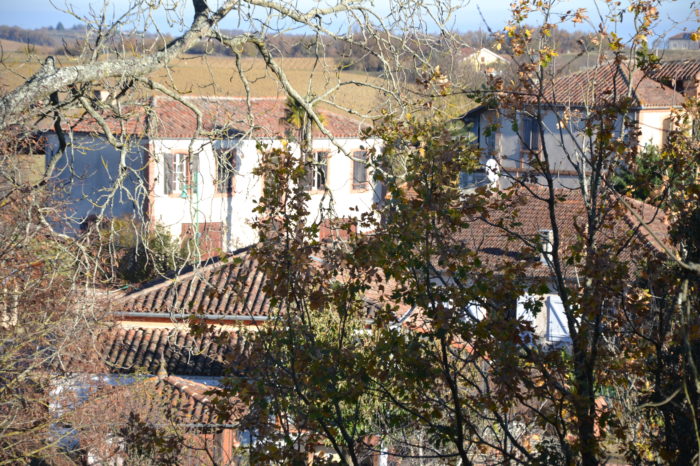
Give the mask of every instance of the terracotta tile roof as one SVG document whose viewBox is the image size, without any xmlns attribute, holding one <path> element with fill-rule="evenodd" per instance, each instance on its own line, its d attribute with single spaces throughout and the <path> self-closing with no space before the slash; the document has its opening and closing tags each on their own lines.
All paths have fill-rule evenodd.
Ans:
<svg viewBox="0 0 700 466">
<path fill-rule="evenodd" d="M 169 374 L 184 376 L 211 376 L 216 377 L 242 372 L 249 357 L 249 349 L 245 342 L 234 333 L 222 332 L 213 335 L 209 334 L 194 337 L 189 331 L 182 329 L 139 328 L 127 329 L 117 327 L 103 332 L 98 336 L 98 350 L 107 369 L 110 373 L 128 374 L 142 372 L 156 374 L 160 367 L 160 355 L 163 354 L 166 365 L 166 369 Z"/>
<path fill-rule="evenodd" d="M 664 61 L 647 74 L 654 79 L 661 80 L 669 80 L 673 79 L 680 80 L 684 80 L 695 79 L 700 73 L 700 60 L 676 60 L 672 61 Z"/>
<path fill-rule="evenodd" d="M 681 94 L 645 75 L 643 71 L 636 69 L 630 71 L 626 64 L 613 64 L 599 66 L 557 78 L 545 90 L 545 97 L 552 104 L 558 106 L 589 106 L 619 102 L 628 97 L 632 98 L 635 106 L 646 107 L 658 107 L 667 108 L 673 106 L 679 106 L 685 99 Z"/>
<path fill-rule="evenodd" d="M 133 380 L 129 384 L 103 385 L 92 386 L 90 399 L 79 408 L 80 414 L 92 417 L 99 416 L 105 417 L 107 412 L 111 422 L 126 422 L 130 414 L 137 414 L 140 419 L 156 425 L 170 425 L 174 423 L 184 427 L 195 428 L 221 428 L 226 426 L 219 422 L 217 414 L 211 401 L 216 395 L 217 388 L 184 378 L 175 376 L 150 377 Z M 232 414 L 230 419 L 239 419 L 247 409 L 238 398 L 233 398 L 229 404 Z"/>
<path fill-rule="evenodd" d="M 115 303 L 117 313 L 140 314 L 155 314 L 184 317 L 194 313 L 211 318 L 248 318 L 252 319 L 268 316 L 270 308 L 270 302 L 263 290 L 265 279 L 256 262 L 248 251 L 243 251 L 223 261 L 196 269 L 193 271 L 147 287 L 139 291 L 127 295 Z"/>
<path fill-rule="evenodd" d="M 691 40 L 691 33 L 689 32 L 682 32 L 669 37 L 669 40 Z"/>
<path fill-rule="evenodd" d="M 271 303 L 264 290 L 266 279 L 248 248 L 223 260 L 164 281 L 153 284 L 115 300 L 111 304 L 113 310 L 119 318 L 185 318 L 194 314 L 202 318 L 220 323 L 259 320 L 265 320 L 271 313 Z M 370 291 L 364 299 L 368 318 L 371 319 L 379 304 Z"/>
<path fill-rule="evenodd" d="M 482 262 L 489 266 L 500 266 L 508 263 L 519 262 L 526 265 L 526 273 L 531 276 L 542 277 L 551 276 L 548 266 L 541 262 L 539 252 L 534 248 L 526 246 L 521 239 L 526 239 L 534 244 L 538 243 L 540 230 L 552 230 L 547 201 L 536 198 L 546 196 L 545 188 L 529 186 L 534 195 L 521 188 L 516 190 L 513 197 L 502 204 L 498 210 L 490 210 L 487 216 L 477 217 L 459 237 L 465 246 L 477 251 Z M 610 228 L 602 228 L 599 232 L 600 243 L 612 246 L 611 255 L 618 254 L 623 261 L 630 261 L 641 245 L 656 255 L 664 251 L 641 226 L 639 221 L 621 206 L 617 205 L 609 218 Z M 577 240 L 579 231 L 586 227 L 586 215 L 585 204 L 579 192 L 561 189 L 556 192 L 557 200 L 555 214 L 559 231 L 562 251 L 568 254 L 569 249 Z M 659 209 L 641 202 L 627 199 L 629 203 L 657 236 L 670 246 L 666 217 Z M 564 271 L 570 277 L 574 277 L 577 272 L 572 269 Z"/>
<path fill-rule="evenodd" d="M 246 135 L 258 138 L 279 138 L 295 134 L 296 129 L 285 121 L 286 99 L 278 98 L 250 98 L 250 109 L 244 97 L 183 97 L 184 101 L 198 109 L 202 117 L 202 131 L 206 133 L 213 132 L 213 136 L 236 135 Z M 154 97 L 150 105 L 134 106 L 123 113 L 125 131 L 131 135 L 142 136 L 148 133 L 151 138 L 158 139 L 192 138 L 197 126 L 196 114 L 189 108 L 180 102 L 166 97 Z M 335 137 L 343 138 L 352 137 L 360 137 L 366 125 L 357 120 L 325 110 L 320 110 L 325 128 Z M 86 114 L 81 118 L 72 119 L 63 126 L 74 131 L 99 134 L 103 131 L 93 118 Z M 113 114 L 103 115 L 113 133 L 122 133 L 121 121 Z M 326 137 L 314 126 L 314 137 L 322 139 Z"/>
<path fill-rule="evenodd" d="M 286 100 L 279 98 L 250 98 L 250 112 L 252 116 L 252 125 L 248 118 L 249 110 L 245 98 L 207 97 L 184 97 L 186 101 L 199 109 L 202 113 L 204 131 L 221 130 L 228 132 L 245 134 L 252 131 L 254 137 L 273 138 L 285 136 L 289 132 L 293 133 L 297 130 L 285 121 Z M 180 102 L 165 97 L 156 97 L 153 104 L 155 118 L 151 121 L 155 138 L 188 138 L 192 136 L 196 127 L 195 114 Z M 323 124 L 335 137 L 360 137 L 363 126 L 359 121 L 330 112 L 321 110 L 324 119 Z M 316 128 L 313 137 L 325 137 Z"/>
<path fill-rule="evenodd" d="M 146 133 L 146 120 L 143 106 L 127 108 L 119 115 L 109 112 L 101 115 L 111 132 L 115 134 L 121 134 L 123 130 L 127 134 L 134 136 L 144 136 Z M 80 117 L 65 120 L 62 125 L 63 131 L 71 131 L 81 133 L 104 134 L 102 127 L 88 114 L 86 113 Z M 53 131 L 53 127 L 45 129 L 49 131 Z"/>
<path fill-rule="evenodd" d="M 214 395 L 210 393 L 217 391 L 210 386 L 175 376 L 168 376 L 161 379 L 156 377 L 149 379 L 144 383 L 152 386 L 154 393 L 160 397 L 160 401 L 170 408 L 175 421 L 185 424 L 214 425 L 219 424 L 216 413 L 211 404 L 211 400 Z M 234 410 L 241 413 L 245 410 L 240 401 L 231 403 Z M 233 418 L 238 417 L 234 414 Z"/>
</svg>

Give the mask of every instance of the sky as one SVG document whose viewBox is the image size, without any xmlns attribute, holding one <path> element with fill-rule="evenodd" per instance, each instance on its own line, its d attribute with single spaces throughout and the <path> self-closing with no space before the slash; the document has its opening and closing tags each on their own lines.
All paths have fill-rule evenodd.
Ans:
<svg viewBox="0 0 700 466">
<path fill-rule="evenodd" d="M 55 26 L 60 20 L 67 28 L 79 22 L 75 19 L 57 9 L 66 9 L 66 0 L 0 0 L 0 24 L 34 29 L 45 26 Z M 511 0 L 472 0 L 469 4 L 455 15 L 453 27 L 459 31 L 487 29 L 484 18 L 492 29 L 497 30 L 503 27 L 507 19 L 508 10 Z M 665 0 L 660 7 L 660 21 L 656 30 L 668 35 L 685 30 L 696 30 L 698 26 L 698 9 L 700 9 L 700 0 Z M 578 8 L 586 8 L 590 17 L 596 17 L 596 5 L 600 6 L 605 4 L 600 0 L 563 0 L 558 7 L 559 11 Z M 102 5 L 102 0 L 69 0 L 69 4 L 80 14 L 86 14 L 91 6 Z M 118 11 L 128 4 L 130 0 L 108 0 L 114 11 Z M 621 24 L 617 32 L 624 37 L 629 35 L 632 29 L 629 24 Z M 386 10 L 386 3 L 381 0 L 373 0 L 377 10 Z M 179 0 L 150 0 L 151 3 L 166 4 L 174 4 Z M 300 5 L 308 5 L 317 3 L 315 0 L 297 0 Z M 169 32 L 177 32 L 177 28 L 165 25 L 165 30 Z M 224 27 L 235 29 L 237 25 L 231 21 L 229 24 L 224 23 Z M 186 10 L 187 20 L 191 18 L 191 7 Z M 165 24 L 163 15 L 159 13 L 158 21 Z M 215 5 L 217 0 L 209 0 L 210 5 Z M 186 0 L 189 7 L 191 0 Z"/>
</svg>

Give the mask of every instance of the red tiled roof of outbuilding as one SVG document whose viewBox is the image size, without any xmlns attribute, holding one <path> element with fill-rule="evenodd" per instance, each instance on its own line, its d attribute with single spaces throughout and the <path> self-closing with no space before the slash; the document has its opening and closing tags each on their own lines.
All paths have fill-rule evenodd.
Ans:
<svg viewBox="0 0 700 466">
<path fill-rule="evenodd" d="M 98 385 L 93 387 L 91 398 L 76 410 L 76 416 L 81 414 L 93 417 L 108 412 L 112 422 L 125 422 L 132 413 L 138 415 L 140 419 L 157 424 L 173 423 L 185 428 L 208 429 L 217 430 L 228 426 L 219 421 L 218 416 L 211 401 L 217 395 L 218 387 L 175 376 L 152 377 L 133 379 L 131 383 L 112 385 Z M 232 398 L 228 403 L 231 420 L 239 419 L 248 409 L 239 398 Z"/>
<path fill-rule="evenodd" d="M 243 371 L 249 356 L 249 349 L 244 340 L 233 332 L 222 332 L 194 336 L 187 329 L 161 328 L 136 328 L 128 329 L 117 327 L 100 333 L 98 346 L 108 372 L 127 374 L 142 371 L 156 375 L 160 367 L 162 353 L 168 374 L 184 376 L 201 376 L 218 377 L 226 375 L 228 369 L 233 373 L 239 373 Z"/>
</svg>

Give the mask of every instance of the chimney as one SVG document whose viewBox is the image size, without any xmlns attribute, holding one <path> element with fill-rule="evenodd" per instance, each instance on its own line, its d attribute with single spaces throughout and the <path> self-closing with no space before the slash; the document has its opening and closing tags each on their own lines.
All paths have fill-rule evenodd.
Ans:
<svg viewBox="0 0 700 466">
<path fill-rule="evenodd" d="M 156 375 L 157 375 L 158 379 L 162 381 L 163 380 L 168 377 L 167 366 L 163 351 L 160 351 L 160 365 Z"/>
<path fill-rule="evenodd" d="M 539 231 L 539 236 L 541 251 L 540 260 L 543 264 L 547 264 L 551 263 L 552 259 L 553 243 L 553 231 L 551 230 L 543 229 Z"/>
</svg>

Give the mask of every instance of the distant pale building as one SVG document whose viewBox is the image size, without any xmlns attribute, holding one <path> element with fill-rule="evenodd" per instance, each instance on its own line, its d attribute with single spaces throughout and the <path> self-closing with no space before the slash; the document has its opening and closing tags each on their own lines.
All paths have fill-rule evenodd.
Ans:
<svg viewBox="0 0 700 466">
<path fill-rule="evenodd" d="M 679 33 L 669 38 L 667 48 L 671 50 L 700 50 L 700 42 L 692 40 L 691 33 Z"/>
<path fill-rule="evenodd" d="M 461 62 L 472 65 L 475 69 L 482 70 L 487 70 L 488 68 L 506 65 L 509 61 L 508 59 L 486 48 L 480 48 L 464 47 L 460 50 Z"/>
<path fill-rule="evenodd" d="M 484 169 L 471 173 L 464 173 L 460 178 L 460 184 L 466 189 L 487 183 L 486 161 L 494 159 L 503 175 L 500 181 L 504 182 L 509 177 L 536 178 L 538 182 L 544 182 L 535 162 L 543 160 L 543 151 L 546 147 L 550 170 L 558 185 L 566 187 L 577 187 L 581 175 L 586 173 L 591 154 L 591 136 L 587 128 L 588 119 L 595 118 L 595 109 L 605 108 L 623 103 L 628 106 L 627 119 L 637 130 L 634 139 L 629 139 L 628 144 L 636 144 L 641 148 L 647 145 L 662 147 L 666 142 L 673 125 L 672 111 L 680 109 L 686 97 L 671 87 L 652 78 L 639 69 L 632 69 L 626 64 L 612 64 L 600 66 L 557 78 L 547 84 L 539 104 L 535 95 L 525 96 L 525 105 L 517 111 L 510 108 L 498 108 L 482 105 L 471 110 L 463 118 L 482 151 L 482 162 Z M 621 117 L 616 124 L 616 137 L 630 138 L 630 131 L 623 131 L 623 121 Z"/>
</svg>

